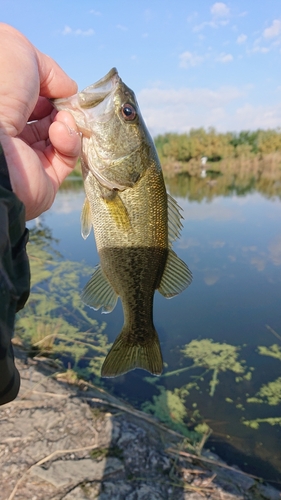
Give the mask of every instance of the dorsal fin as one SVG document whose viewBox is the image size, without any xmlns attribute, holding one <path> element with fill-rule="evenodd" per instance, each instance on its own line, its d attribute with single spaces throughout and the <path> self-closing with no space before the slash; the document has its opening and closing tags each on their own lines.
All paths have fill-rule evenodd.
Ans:
<svg viewBox="0 0 281 500">
<path fill-rule="evenodd" d="M 182 224 L 181 219 L 183 218 L 180 212 L 181 209 L 177 202 L 172 196 L 168 194 L 167 196 L 168 202 L 168 238 L 169 246 L 171 247 L 174 240 L 178 238 L 180 234 L 182 228 Z"/>
</svg>

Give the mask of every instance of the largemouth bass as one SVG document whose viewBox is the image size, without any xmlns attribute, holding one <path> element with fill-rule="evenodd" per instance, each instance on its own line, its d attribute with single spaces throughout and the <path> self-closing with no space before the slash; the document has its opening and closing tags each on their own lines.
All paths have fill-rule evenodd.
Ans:
<svg viewBox="0 0 281 500">
<path fill-rule="evenodd" d="M 53 103 L 57 109 L 71 112 L 82 135 L 82 152 L 81 161 L 86 197 L 81 216 L 83 238 L 87 238 L 93 226 L 100 262 L 82 293 L 82 300 L 91 307 L 108 313 L 113 310 L 119 296 L 122 302 L 125 324 L 103 363 L 101 376 L 112 377 L 123 374 L 135 368 L 141 368 L 157 375 L 162 374 L 163 362 L 158 336 L 153 323 L 153 297 L 156 289 L 165 297 L 170 298 L 184 290 L 191 283 L 192 275 L 187 266 L 172 250 L 172 243 L 179 236 L 182 225 L 179 207 L 174 199 L 167 194 L 160 163 L 154 144 L 141 115 L 134 93 L 122 81 L 114 67 L 105 77 L 70 98 L 57 99 Z"/>
</svg>

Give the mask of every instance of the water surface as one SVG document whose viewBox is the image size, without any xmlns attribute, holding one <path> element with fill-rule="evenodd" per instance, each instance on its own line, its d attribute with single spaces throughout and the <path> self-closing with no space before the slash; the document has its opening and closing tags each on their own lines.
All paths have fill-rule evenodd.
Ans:
<svg viewBox="0 0 281 500">
<path fill-rule="evenodd" d="M 167 374 L 193 365 L 195 360 L 184 355 L 183 348 L 193 340 L 212 339 L 213 346 L 219 344 L 235 346 L 238 365 L 219 366 L 216 378 L 210 364 L 216 356 L 215 352 L 206 353 L 206 366 L 196 366 L 188 370 L 157 379 L 156 385 L 150 383 L 146 372 L 138 370 L 106 382 L 106 386 L 138 407 L 157 393 L 160 386 L 172 391 L 178 388 L 190 387 L 184 402 L 191 418 L 200 421 L 206 421 L 213 431 L 207 445 L 216 451 L 231 464 L 236 462 L 247 471 L 277 483 L 281 481 L 281 378 L 281 355 L 281 309 L 280 305 L 281 289 L 281 202 L 279 197 L 266 197 L 254 190 L 241 194 L 231 193 L 227 196 L 216 195 L 213 181 L 212 196 L 202 196 L 202 181 L 200 181 L 200 201 L 194 200 L 194 185 L 192 199 L 180 180 L 170 183 L 170 190 L 182 208 L 184 218 L 181 238 L 174 243 L 175 252 L 187 263 L 193 274 L 193 283 L 186 291 L 171 300 L 167 300 L 159 294 L 155 293 L 154 322 L 160 338 Z M 44 223 L 51 228 L 53 237 L 58 239 L 58 249 L 65 258 L 94 266 L 99 262 L 92 233 L 86 241 L 81 238 L 80 225 L 80 214 L 85 194 L 81 185 L 66 184 L 57 197 L 52 209 L 42 216 Z M 99 321 L 106 321 L 108 338 L 111 343 L 120 331 L 123 323 L 122 309 L 120 303 L 110 315 L 102 315 L 99 311 L 91 313 Z M 259 345 L 268 348 L 267 355 L 260 352 Z M 210 182 L 206 179 L 206 187 L 210 194 Z M 274 344 L 277 355 L 270 355 Z M 277 381 L 274 386 L 267 385 Z M 262 386 L 269 388 L 261 391 Z"/>
</svg>

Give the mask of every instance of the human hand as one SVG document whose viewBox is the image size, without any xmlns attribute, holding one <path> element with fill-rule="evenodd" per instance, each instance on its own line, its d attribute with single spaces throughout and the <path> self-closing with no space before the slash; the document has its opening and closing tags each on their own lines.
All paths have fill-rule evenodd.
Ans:
<svg viewBox="0 0 281 500">
<path fill-rule="evenodd" d="M 36 217 L 49 208 L 52 204 L 60 184 L 73 169 L 80 153 L 81 140 L 74 120 L 70 113 L 64 111 L 56 112 L 47 98 L 67 97 L 77 92 L 77 84 L 69 78 L 53 59 L 38 50 L 18 31 L 6 24 L 0 23 L 0 65 L 1 69 L 0 78 L 0 142 L 4 151 L 9 171 L 11 183 L 13 190 L 24 204 L 26 209 L 26 219 L 29 220 Z"/>
</svg>

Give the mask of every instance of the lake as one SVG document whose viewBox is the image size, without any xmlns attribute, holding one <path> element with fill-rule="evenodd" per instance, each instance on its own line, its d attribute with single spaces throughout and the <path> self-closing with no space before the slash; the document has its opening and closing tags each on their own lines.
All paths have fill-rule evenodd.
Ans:
<svg viewBox="0 0 281 500">
<path fill-rule="evenodd" d="M 281 484 L 281 243 L 281 201 L 279 196 L 272 197 L 256 192 L 252 182 L 249 189 L 234 189 L 225 196 L 216 193 L 216 180 L 209 178 L 198 180 L 197 189 L 192 183 L 192 195 L 189 178 L 179 177 L 166 182 L 168 189 L 181 206 L 184 219 L 181 238 L 175 242 L 174 249 L 188 265 L 193 274 L 193 281 L 190 287 L 177 297 L 167 300 L 156 291 L 154 303 L 154 323 L 159 335 L 165 364 L 164 376 L 152 379 L 147 372 L 137 370 L 115 379 L 107 379 L 104 383 L 107 389 L 140 409 L 146 402 L 157 403 L 160 394 L 168 394 L 183 401 L 188 419 L 195 426 L 205 421 L 212 430 L 206 446 L 217 453 L 230 464 L 237 464 L 245 471 L 271 481 L 277 486 Z M 30 226 L 41 224 L 50 229 L 53 238 L 57 239 L 56 247 L 66 260 L 82 262 L 93 268 L 99 261 L 92 233 L 85 242 L 80 233 L 80 214 L 84 198 L 83 188 L 80 182 L 68 181 L 59 193 L 51 210 Z M 106 315 L 91 310 L 91 316 L 99 322 L 106 321 L 105 333 L 111 343 L 120 331 L 123 323 L 122 309 L 119 301 L 114 311 Z M 83 286 L 88 279 L 83 277 Z"/>
</svg>

